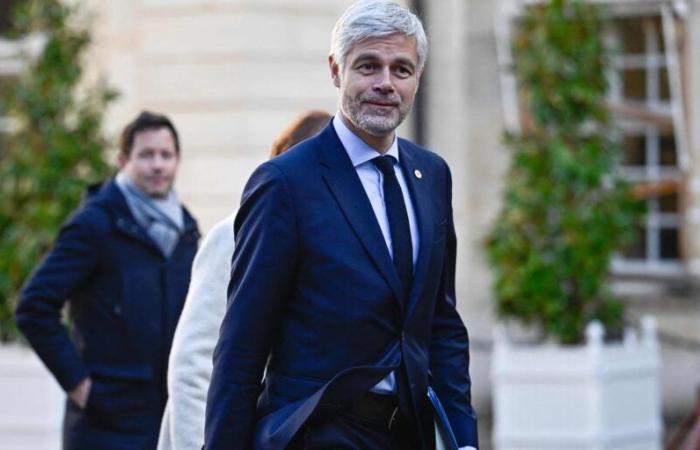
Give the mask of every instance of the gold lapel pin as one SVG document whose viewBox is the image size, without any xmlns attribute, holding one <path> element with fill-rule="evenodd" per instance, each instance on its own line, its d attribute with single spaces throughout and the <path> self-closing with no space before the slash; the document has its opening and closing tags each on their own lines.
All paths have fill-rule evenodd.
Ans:
<svg viewBox="0 0 700 450">
<path fill-rule="evenodd" d="M 422 179 L 423 176 L 420 170 L 416 170 L 415 169 L 414 174 L 418 179 Z"/>
</svg>

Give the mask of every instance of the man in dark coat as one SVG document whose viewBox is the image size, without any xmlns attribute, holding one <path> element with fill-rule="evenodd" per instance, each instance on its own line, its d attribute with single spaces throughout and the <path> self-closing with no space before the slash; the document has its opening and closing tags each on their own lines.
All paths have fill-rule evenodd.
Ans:
<svg viewBox="0 0 700 450">
<path fill-rule="evenodd" d="M 435 448 L 431 400 L 442 403 L 453 447 L 477 449 L 476 417 L 470 402 L 468 334 L 457 312 L 454 295 L 455 253 L 456 245 L 451 203 L 451 174 L 444 160 L 435 154 L 395 135 L 395 131 L 411 108 L 427 52 L 427 38 L 417 17 L 393 2 L 376 0 L 354 2 L 335 25 L 329 61 L 331 78 L 339 91 L 339 111 L 329 126 L 319 134 L 260 166 L 249 179 L 235 223 L 236 246 L 234 251 L 228 305 L 214 357 L 213 371 L 207 402 L 205 441 L 206 450 L 293 449 L 344 449 L 401 450 Z"/>
<path fill-rule="evenodd" d="M 64 224 L 52 248 L 24 286 L 16 311 L 17 323 L 31 345 L 68 395 L 63 430 L 63 449 L 68 450 L 144 450 L 155 448 L 166 395 L 166 367 L 173 334 L 184 302 L 199 235 L 196 222 L 180 203 L 172 187 L 180 157 L 178 134 L 166 116 L 143 112 L 124 129 L 118 160 L 120 169 L 115 179 L 92 189 L 84 203 Z M 65 303 L 69 303 L 70 333 L 60 320 Z"/>
</svg>

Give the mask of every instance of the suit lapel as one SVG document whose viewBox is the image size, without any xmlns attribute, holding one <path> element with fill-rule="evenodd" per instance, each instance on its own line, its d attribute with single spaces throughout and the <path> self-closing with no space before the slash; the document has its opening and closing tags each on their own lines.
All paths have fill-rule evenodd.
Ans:
<svg viewBox="0 0 700 450">
<path fill-rule="evenodd" d="M 403 308 L 401 284 L 394 267 L 383 236 L 369 200 L 354 167 L 336 134 L 332 122 L 319 136 L 319 145 L 320 161 L 324 168 L 323 177 L 333 195 L 358 238 L 383 277 L 392 289 L 401 308 Z"/>
<path fill-rule="evenodd" d="M 421 291 L 428 271 L 432 247 L 434 228 L 434 216 L 429 189 L 430 180 L 423 179 L 423 174 L 426 168 L 421 165 L 407 145 L 399 141 L 399 159 L 406 182 L 408 186 L 417 220 L 420 240 L 418 257 L 415 266 L 412 287 L 407 307 L 407 311 L 413 306 Z"/>
</svg>

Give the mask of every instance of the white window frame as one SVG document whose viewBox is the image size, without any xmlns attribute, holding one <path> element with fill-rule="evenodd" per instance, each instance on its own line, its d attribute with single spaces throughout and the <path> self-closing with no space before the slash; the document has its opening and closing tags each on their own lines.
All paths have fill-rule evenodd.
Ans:
<svg viewBox="0 0 700 450">
<path fill-rule="evenodd" d="M 666 55 L 673 50 L 669 49 L 662 53 L 658 46 L 657 36 L 665 41 L 662 30 L 654 30 L 650 21 L 661 16 L 660 11 L 649 11 L 647 15 L 637 17 L 641 19 L 649 18 L 642 23 L 644 37 L 644 52 L 638 55 L 612 55 L 613 72 L 611 75 L 610 96 L 613 105 L 621 105 L 625 103 L 642 108 L 652 114 L 667 118 L 673 123 L 673 93 L 667 101 L 661 99 L 659 73 L 662 69 L 666 70 L 670 80 L 669 59 Z M 661 240 L 660 233 L 662 228 L 677 228 L 680 237 L 682 225 L 680 213 L 664 213 L 659 210 L 659 203 L 657 199 L 648 199 L 645 228 L 646 257 L 642 260 L 615 258 L 613 262 L 613 272 L 624 274 L 652 273 L 671 274 L 683 272 L 682 260 L 661 260 Z M 683 177 L 683 169 L 687 169 L 687 158 L 683 158 L 677 131 L 674 126 L 673 134 L 676 141 L 677 167 L 672 168 L 660 166 L 660 156 L 659 139 L 663 131 L 659 125 L 648 122 L 620 120 L 618 126 L 624 134 L 645 136 L 646 165 L 642 168 L 627 167 L 623 169 L 627 178 L 634 182 L 657 183 L 667 181 L 674 181 L 680 184 Z M 646 83 L 644 100 L 640 102 L 624 101 L 621 75 L 626 70 L 644 70 Z M 622 47 L 620 42 L 611 42 L 617 49 Z"/>
</svg>

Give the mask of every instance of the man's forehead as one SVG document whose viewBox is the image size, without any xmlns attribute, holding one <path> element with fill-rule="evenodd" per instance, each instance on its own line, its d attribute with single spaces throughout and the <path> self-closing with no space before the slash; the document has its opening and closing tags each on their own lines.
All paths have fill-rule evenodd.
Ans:
<svg viewBox="0 0 700 450">
<path fill-rule="evenodd" d="M 146 149 L 159 149 L 176 151 L 175 139 L 171 131 L 166 127 L 161 127 L 157 128 L 150 128 L 139 131 L 134 135 L 133 148 L 138 151 Z"/>
<path fill-rule="evenodd" d="M 354 44 L 350 49 L 348 53 L 348 57 L 356 58 L 365 55 L 369 56 L 374 55 L 379 56 L 386 53 L 395 54 L 401 54 L 404 56 L 409 56 L 415 61 L 417 58 L 417 42 L 415 36 L 408 36 L 400 34 L 392 34 L 387 36 L 371 37 L 362 40 Z"/>
</svg>

